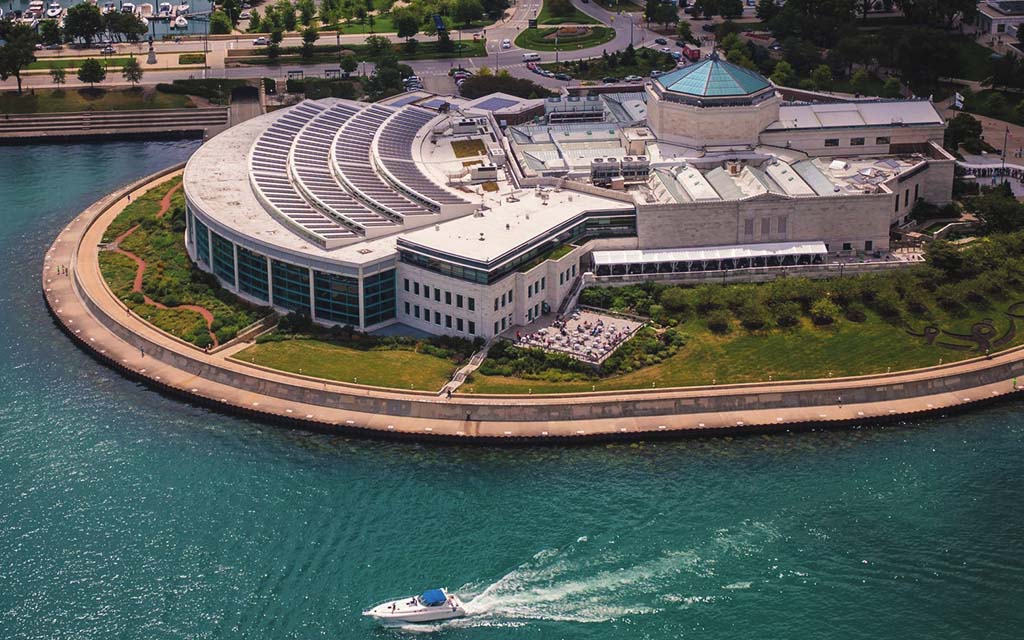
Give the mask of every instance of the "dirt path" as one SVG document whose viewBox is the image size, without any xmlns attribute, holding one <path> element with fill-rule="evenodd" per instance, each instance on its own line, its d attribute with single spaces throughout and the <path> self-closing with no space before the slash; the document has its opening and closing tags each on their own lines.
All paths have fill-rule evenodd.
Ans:
<svg viewBox="0 0 1024 640">
<path fill-rule="evenodd" d="M 135 225 L 117 237 L 113 243 L 113 251 L 126 256 L 136 262 L 137 269 L 133 284 L 132 291 L 142 293 L 145 303 L 160 309 L 167 309 L 167 306 L 152 299 L 144 293 L 142 288 L 143 278 L 147 266 L 145 261 L 133 253 L 120 247 L 120 243 L 127 237 L 137 230 L 140 225 Z M 196 305 L 180 305 L 174 308 L 190 310 L 200 314 L 205 322 L 214 348 L 219 346 L 219 342 L 211 327 L 215 316 L 207 309 Z M 173 194 L 183 186 L 179 183 L 164 196 L 160 203 L 160 209 L 155 216 L 159 219 L 169 211 Z"/>
</svg>

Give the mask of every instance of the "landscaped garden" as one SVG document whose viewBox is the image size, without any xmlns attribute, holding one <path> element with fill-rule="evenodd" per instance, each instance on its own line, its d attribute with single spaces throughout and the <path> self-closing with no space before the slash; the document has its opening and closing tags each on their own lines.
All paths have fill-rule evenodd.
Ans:
<svg viewBox="0 0 1024 640">
<path fill-rule="evenodd" d="M 515 38 L 515 45 L 520 48 L 541 51 L 567 51 L 586 48 L 601 45 L 613 39 L 615 34 L 614 29 L 602 26 L 582 27 L 565 27 L 538 29 L 525 29 Z"/>
<path fill-rule="evenodd" d="M 235 358 L 241 361 L 300 374 L 345 382 L 406 389 L 438 391 L 449 381 L 459 366 L 463 365 L 479 347 L 481 343 L 450 337 L 436 337 L 425 339 L 383 336 L 371 336 L 342 328 L 328 329 L 312 325 L 308 320 L 297 316 L 287 316 L 274 333 L 260 338 L 256 344 L 238 353 Z"/>
<path fill-rule="evenodd" d="M 112 90 L 83 88 L 71 89 L 39 89 L 19 95 L 13 92 L 0 94 L 0 113 L 16 114 L 122 110 L 163 109 L 195 107 L 188 95 L 169 94 L 149 88 L 140 88 Z"/>
<path fill-rule="evenodd" d="M 943 240 L 930 244 L 928 264 L 883 273 L 825 280 L 785 278 L 766 284 L 701 285 L 696 287 L 668 286 L 651 283 L 617 288 L 587 288 L 581 296 L 581 304 L 651 317 L 651 325 L 625 344 L 598 370 L 557 354 L 505 344 L 496 349 L 460 391 L 472 393 L 547 393 L 699 385 L 833 377 L 878 373 L 923 367 L 982 355 L 1024 343 L 1024 271 L 1024 232 L 989 237 L 961 251 Z"/>
<path fill-rule="evenodd" d="M 600 24 L 598 20 L 588 15 L 574 6 L 570 0 L 545 0 L 541 10 L 537 15 L 537 24 L 548 25 L 573 24 Z"/>
<path fill-rule="evenodd" d="M 557 63 L 549 63 L 541 65 L 544 69 L 556 72 L 567 72 L 577 79 L 585 81 L 598 81 L 605 77 L 624 77 L 630 75 L 635 75 L 647 78 L 652 70 L 670 71 L 676 68 L 677 64 L 671 55 L 648 48 L 633 49 L 630 45 L 620 51 L 606 53 L 600 57 L 584 60 Z"/>
<path fill-rule="evenodd" d="M 241 330 L 267 314 L 270 310 L 249 305 L 221 287 L 212 275 L 199 271 L 190 261 L 184 247 L 185 206 L 179 177 L 153 188 L 126 207 L 104 232 L 103 242 L 110 244 L 121 238 L 116 247 L 122 251 L 106 250 L 99 253 L 100 270 L 114 294 L 136 314 L 168 333 L 202 347 L 231 340 Z M 145 264 L 140 291 L 134 287 L 139 264 L 132 256 L 136 257 Z M 173 189 L 168 209 L 163 211 L 162 201 Z M 204 312 L 212 316 L 209 326 Z"/>
</svg>

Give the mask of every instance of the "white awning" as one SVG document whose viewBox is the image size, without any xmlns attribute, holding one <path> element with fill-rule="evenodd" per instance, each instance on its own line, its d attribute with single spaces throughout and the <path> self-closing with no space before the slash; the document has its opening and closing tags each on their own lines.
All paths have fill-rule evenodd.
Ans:
<svg viewBox="0 0 1024 640">
<path fill-rule="evenodd" d="M 789 242 L 787 243 L 773 243 L 692 248 L 645 250 L 599 251 L 593 252 L 594 262 L 596 266 L 611 265 L 703 261 L 765 257 L 775 257 L 828 254 L 824 242 Z"/>
</svg>

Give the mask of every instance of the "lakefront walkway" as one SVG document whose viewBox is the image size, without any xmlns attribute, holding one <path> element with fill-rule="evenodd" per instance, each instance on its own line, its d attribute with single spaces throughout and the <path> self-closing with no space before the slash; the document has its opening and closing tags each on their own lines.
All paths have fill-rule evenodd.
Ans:
<svg viewBox="0 0 1024 640">
<path fill-rule="evenodd" d="M 993 355 L 914 371 L 836 379 L 588 393 L 523 396 L 452 395 L 369 387 L 313 378 L 259 367 L 232 359 L 233 347 L 209 353 L 163 332 L 132 313 L 114 296 L 100 274 L 97 258 L 104 231 L 120 210 L 129 191 L 134 197 L 171 178 L 176 170 L 149 177 L 92 205 L 63 228 L 45 256 L 42 280 L 46 303 L 64 331 L 99 360 L 148 385 L 219 410 L 306 428 L 372 433 L 416 438 L 489 442 L 593 438 L 643 438 L 660 435 L 756 430 L 781 431 L 820 425 L 858 425 L 905 418 L 912 415 L 937 414 L 1016 393 L 1016 377 L 1024 374 L 1024 346 Z"/>
</svg>

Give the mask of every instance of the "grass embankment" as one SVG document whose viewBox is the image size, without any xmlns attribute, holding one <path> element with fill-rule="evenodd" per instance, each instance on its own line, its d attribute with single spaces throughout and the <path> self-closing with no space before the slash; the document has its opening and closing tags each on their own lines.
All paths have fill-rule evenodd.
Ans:
<svg viewBox="0 0 1024 640">
<path fill-rule="evenodd" d="M 437 391 L 453 376 L 456 366 L 451 360 L 410 350 L 361 350 L 317 339 L 295 339 L 276 342 L 265 342 L 251 346 L 236 355 L 236 359 L 275 369 L 327 379 L 375 386 Z"/>
<path fill-rule="evenodd" d="M 557 48 L 561 51 L 567 51 L 586 48 L 601 45 L 613 39 L 615 35 L 615 29 L 608 27 L 599 26 L 582 29 L 576 33 L 559 34 Z M 520 48 L 541 51 L 554 51 L 556 47 L 554 34 L 560 28 L 547 28 L 545 29 L 527 29 L 521 32 L 515 39 L 515 45 Z"/>
<path fill-rule="evenodd" d="M 573 6 L 573 12 L 567 16 L 558 16 L 551 13 L 547 2 L 545 2 L 541 10 L 537 15 L 537 20 L 538 24 L 550 25 L 571 24 L 600 24 L 600 22 L 577 8 Z"/>
<path fill-rule="evenodd" d="M 522 364 L 496 361 L 486 362 L 462 389 L 471 393 L 545 393 L 719 384 L 849 376 L 919 368 L 973 357 L 1024 343 L 1024 326 L 1006 313 L 1016 303 L 1024 300 L 1024 281 L 1020 258 L 989 241 L 968 249 L 980 262 L 945 273 L 929 267 L 879 275 L 817 281 L 792 278 L 761 285 L 703 285 L 696 288 L 643 286 L 585 291 L 582 300 L 615 309 L 646 312 L 656 319 L 655 328 L 675 338 L 681 334 L 686 344 L 664 358 L 632 358 L 639 365 L 618 375 L 602 377 L 565 369 L 520 370 L 516 375 L 494 375 L 500 368 Z M 976 323 L 991 324 L 987 343 L 971 337 Z M 942 331 L 931 344 L 924 335 L 926 326 Z"/>
<path fill-rule="evenodd" d="M 188 108 L 195 106 L 187 95 L 176 95 L 168 94 L 149 88 L 140 88 L 111 90 L 83 88 L 79 89 L 39 89 L 19 95 L 15 93 L 0 93 L 0 112 L 11 114 L 50 113 L 88 111 L 107 111 Z"/>
<path fill-rule="evenodd" d="M 142 283 L 142 293 L 131 291 L 137 266 L 129 256 L 105 250 L 99 254 L 101 272 L 114 293 L 137 314 L 168 333 L 200 346 L 209 345 L 210 338 L 205 321 L 199 312 L 176 307 L 187 304 L 202 307 L 213 313 L 214 321 L 210 328 L 222 343 L 234 337 L 239 330 L 254 322 L 267 312 L 242 302 L 218 285 L 213 277 L 194 268 L 186 253 L 184 245 L 185 210 L 184 197 L 180 189 L 172 196 L 170 210 L 158 219 L 162 198 L 182 180 L 178 177 L 152 189 L 134 201 L 113 221 L 104 234 L 103 242 L 110 242 L 137 225 L 137 229 L 121 241 L 120 248 L 141 258 L 147 264 Z M 145 303 L 143 294 L 168 307 L 164 309 Z"/>
<path fill-rule="evenodd" d="M 581 81 L 598 81 L 605 77 L 624 77 L 630 75 L 636 75 L 646 78 L 654 70 L 671 71 L 678 65 L 671 55 L 647 48 L 636 49 L 634 58 L 630 60 L 624 51 L 610 53 L 607 58 L 603 57 L 560 63 L 548 63 L 541 65 L 544 69 L 556 72 L 564 71 Z"/>
<path fill-rule="evenodd" d="M 31 71 L 36 70 L 47 70 L 55 68 L 72 69 L 76 69 L 80 67 L 82 63 L 92 58 L 42 58 L 30 63 L 27 69 Z M 106 58 L 96 57 L 106 69 L 122 68 L 132 57 L 114 57 Z"/>
</svg>

